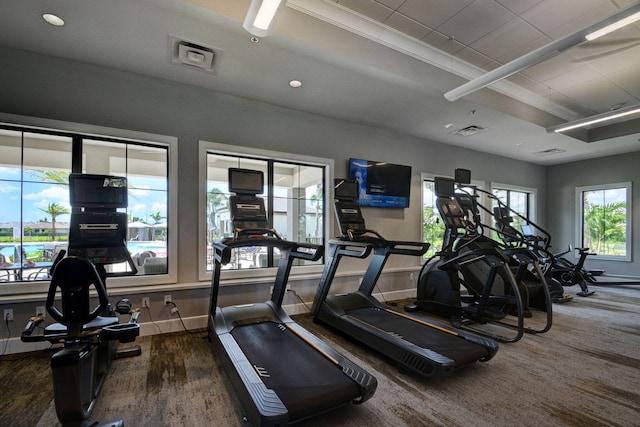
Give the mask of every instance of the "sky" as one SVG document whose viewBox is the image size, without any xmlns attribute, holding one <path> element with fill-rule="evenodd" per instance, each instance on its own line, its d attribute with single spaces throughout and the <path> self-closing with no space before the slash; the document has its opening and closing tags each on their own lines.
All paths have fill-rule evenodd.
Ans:
<svg viewBox="0 0 640 427">
<path fill-rule="evenodd" d="M 46 210 L 50 203 L 55 203 L 70 210 L 68 187 L 64 185 L 44 182 L 39 183 L 33 182 L 25 182 L 23 190 L 25 194 L 21 197 L 20 170 L 16 168 L 0 168 L 0 223 L 20 221 L 21 201 L 23 210 L 22 217 L 22 222 L 38 222 L 44 219 L 50 221 L 51 217 L 40 209 Z M 127 213 L 132 216 L 136 216 L 146 222 L 153 224 L 152 214 L 159 212 L 162 216 L 167 217 L 167 199 L 165 190 L 166 184 L 158 184 L 159 179 L 136 178 L 130 182 L 139 188 L 129 190 L 129 206 Z M 56 220 L 60 222 L 66 222 L 70 221 L 70 215 L 59 215 Z M 156 191 L 152 188 L 162 188 Z"/>
</svg>

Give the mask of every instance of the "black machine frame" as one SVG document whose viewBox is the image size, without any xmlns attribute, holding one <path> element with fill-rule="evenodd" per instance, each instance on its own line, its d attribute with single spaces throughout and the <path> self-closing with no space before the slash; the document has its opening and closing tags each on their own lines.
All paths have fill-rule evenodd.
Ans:
<svg viewBox="0 0 640 427">
<path fill-rule="evenodd" d="M 498 351 L 498 343 L 435 322 L 417 318 L 388 308 L 373 297 L 372 293 L 390 255 L 421 256 L 429 249 L 429 243 L 385 240 L 377 231 L 367 229 L 359 207 L 352 194 L 338 192 L 335 202 L 335 209 L 341 232 L 340 238 L 330 240 L 329 245 L 330 249 L 311 311 L 315 320 L 333 327 L 394 360 L 402 369 L 426 377 L 445 376 L 461 367 L 477 361 L 489 361 Z M 344 256 L 362 259 L 372 256 L 357 291 L 346 294 L 329 295 L 330 288 L 341 260 Z M 334 186 L 339 189 L 341 185 L 353 186 L 348 180 L 337 179 Z"/>
<path fill-rule="evenodd" d="M 274 229 L 261 227 L 267 223 L 263 207 L 264 201 L 252 192 L 234 196 L 233 202 L 242 203 L 246 209 L 231 209 L 243 214 L 234 219 L 234 236 L 214 242 L 214 270 L 212 274 L 208 321 L 208 336 L 216 350 L 246 413 L 246 417 L 251 425 L 274 426 L 300 421 L 348 404 L 364 402 L 373 396 L 378 383 L 374 377 L 292 320 L 283 309 L 282 305 L 291 268 L 296 259 L 315 261 L 323 256 L 323 246 L 283 240 Z M 270 301 L 223 307 L 218 306 L 222 266 L 229 264 L 234 249 L 249 246 L 260 246 L 280 249 L 280 257 Z M 245 206 L 252 203 L 257 206 L 253 207 Z M 251 217 L 251 211 L 257 214 Z"/>
<path fill-rule="evenodd" d="M 417 299 L 413 305 L 404 308 L 408 311 L 422 310 L 450 318 L 454 325 L 502 342 L 517 342 L 525 333 L 545 333 L 552 327 L 552 299 L 544 272 L 540 268 L 537 256 L 529 249 L 502 246 L 484 234 L 485 228 L 499 231 L 482 223 L 480 219 L 480 209 L 485 209 L 477 200 L 477 194 L 470 194 L 463 190 L 455 191 L 456 186 L 469 186 L 470 172 L 456 170 L 456 175 L 463 183 L 450 178 L 436 177 L 436 204 L 446 228 L 442 249 L 424 265 L 419 275 Z M 530 315 L 530 307 L 546 311 L 545 322 L 542 326 L 532 326 L 524 320 Z M 477 326 L 487 323 L 504 327 L 496 331 Z M 470 294 L 461 297 L 460 290 L 462 284 Z M 505 319 L 515 317 L 515 321 Z"/>
<path fill-rule="evenodd" d="M 45 327 L 42 334 L 33 335 L 35 328 L 45 321 L 44 317 L 32 317 L 21 334 L 22 342 L 39 342 L 64 343 L 63 348 L 52 356 L 51 363 L 56 414 L 63 427 L 83 427 L 96 426 L 123 427 L 125 422 L 121 419 L 100 424 L 89 419 L 104 381 L 108 375 L 113 359 L 141 355 L 141 348 L 137 346 L 118 350 L 116 342 L 130 343 L 139 335 L 139 310 L 132 310 L 129 299 L 121 299 L 114 310 L 109 303 L 105 282 L 109 275 L 103 266 L 113 263 L 127 261 L 132 267 L 133 275 L 136 271 L 126 246 L 126 214 L 115 212 L 116 208 L 127 207 L 126 178 L 103 175 L 71 174 L 69 179 L 71 199 L 73 209 L 69 241 L 69 256 L 65 257 L 65 250 L 60 252 L 51 269 L 52 276 L 45 305 L 46 310 L 56 322 Z M 90 289 L 98 295 L 98 304 L 92 309 L 90 299 Z M 131 315 L 128 323 L 119 323 L 116 313 Z M 61 293 L 60 307 L 56 306 L 56 294 Z M 107 194 L 105 203 L 101 202 L 101 194 Z M 88 185 L 81 191 L 77 191 L 77 186 Z"/>
</svg>

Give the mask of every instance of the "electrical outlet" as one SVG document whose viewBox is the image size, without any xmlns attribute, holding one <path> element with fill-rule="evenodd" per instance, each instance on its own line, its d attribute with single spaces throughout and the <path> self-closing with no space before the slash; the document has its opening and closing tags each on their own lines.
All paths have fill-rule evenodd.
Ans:
<svg viewBox="0 0 640 427">
<path fill-rule="evenodd" d="M 142 300 L 142 308 L 149 308 L 149 297 L 143 297 Z"/>
<path fill-rule="evenodd" d="M 44 318 L 46 317 L 46 310 L 45 306 L 37 306 L 36 309 L 36 316 Z"/>
<path fill-rule="evenodd" d="M 4 311 L 4 315 L 3 317 L 5 321 L 13 321 L 14 319 L 13 313 L 13 309 L 5 309 Z"/>
<path fill-rule="evenodd" d="M 165 305 L 171 302 L 172 302 L 172 298 L 171 295 L 164 295 L 164 303 Z"/>
</svg>

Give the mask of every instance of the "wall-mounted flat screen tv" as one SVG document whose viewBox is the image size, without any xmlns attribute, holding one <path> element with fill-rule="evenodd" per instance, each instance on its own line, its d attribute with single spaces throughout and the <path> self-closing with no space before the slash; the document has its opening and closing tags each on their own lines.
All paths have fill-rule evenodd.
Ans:
<svg viewBox="0 0 640 427">
<path fill-rule="evenodd" d="M 358 182 L 358 204 L 363 207 L 404 208 L 409 207 L 410 199 L 411 173 L 411 167 L 383 162 L 351 158 L 349 161 L 349 178 Z"/>
</svg>

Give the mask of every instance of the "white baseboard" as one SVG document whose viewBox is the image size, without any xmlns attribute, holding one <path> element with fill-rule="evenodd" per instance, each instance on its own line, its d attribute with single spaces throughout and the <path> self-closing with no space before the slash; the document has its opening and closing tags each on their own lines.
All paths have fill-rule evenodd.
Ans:
<svg viewBox="0 0 640 427">
<path fill-rule="evenodd" d="M 140 323 L 140 336 L 147 336 L 184 331 L 185 326 L 187 330 L 203 329 L 207 327 L 207 320 L 208 316 L 206 314 L 192 317 L 183 317 L 181 322 L 180 318 Z M 1 354 L 9 354 L 43 350 L 48 348 L 52 345 L 47 342 L 23 343 L 18 336 L 1 342 L 0 347 Z M 402 290 L 387 292 L 383 293 L 384 299 L 377 293 L 372 294 L 379 300 L 395 300 L 415 297 L 415 289 Z M 300 303 L 283 305 L 283 308 L 288 315 L 308 314 L 313 302 Z"/>
</svg>

